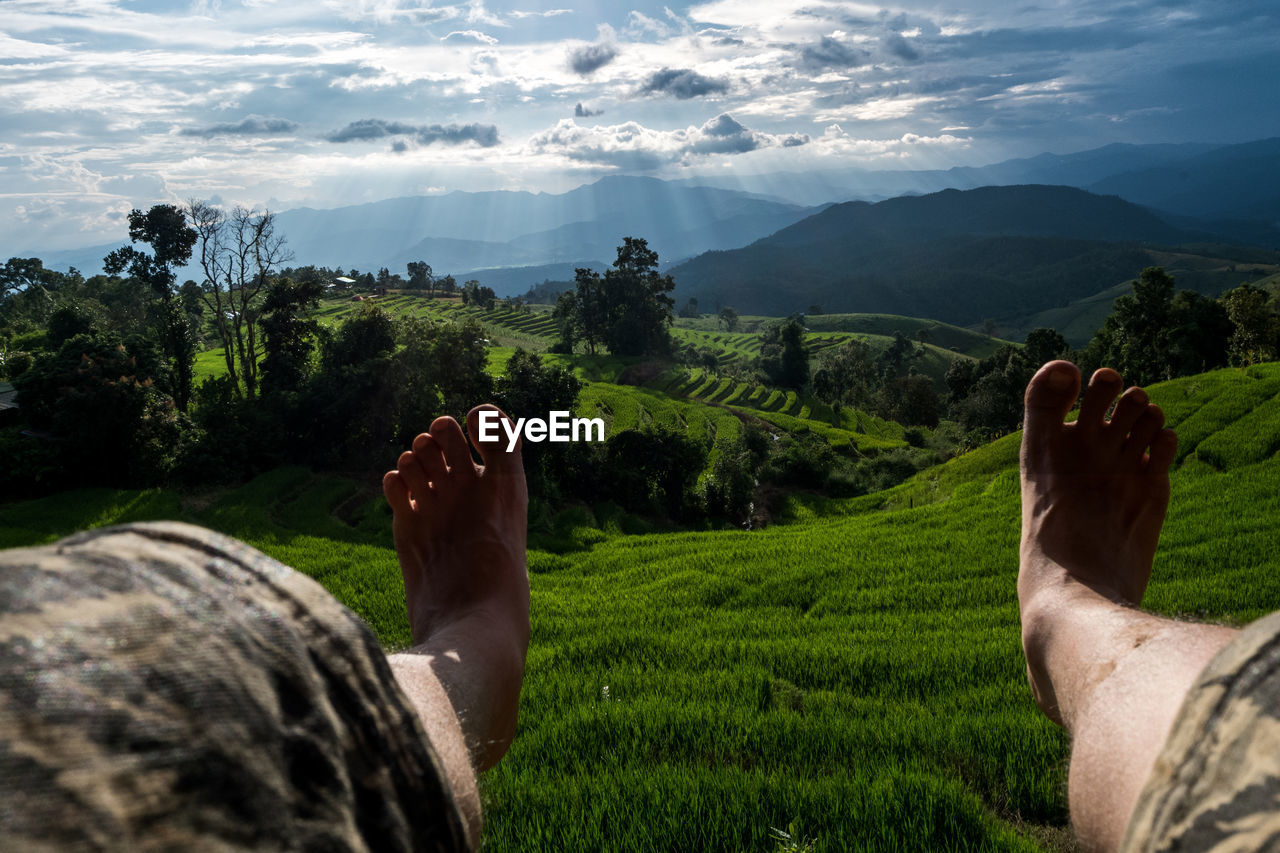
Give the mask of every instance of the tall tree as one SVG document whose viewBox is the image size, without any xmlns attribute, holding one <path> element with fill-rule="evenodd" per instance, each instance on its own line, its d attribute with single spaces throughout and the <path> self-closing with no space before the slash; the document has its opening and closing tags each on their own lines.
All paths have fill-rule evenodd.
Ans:
<svg viewBox="0 0 1280 853">
<path fill-rule="evenodd" d="M 198 238 L 196 231 L 188 226 L 183 211 L 172 205 L 154 205 L 146 214 L 137 209 L 131 210 L 129 217 L 129 233 L 132 244 L 113 251 L 104 259 L 104 266 L 108 273 L 115 274 L 126 272 L 134 279 L 144 284 L 161 303 L 157 322 L 164 351 L 171 364 L 175 381 L 174 399 L 180 411 L 186 412 L 191 394 L 195 348 L 195 336 L 188 317 L 175 297 L 175 269 L 184 265 L 190 260 L 193 248 Z M 150 246 L 150 254 L 135 248 L 138 242 Z"/>
<path fill-rule="evenodd" d="M 1133 287 L 1133 293 L 1116 298 L 1112 312 L 1089 345 L 1089 363 L 1110 365 L 1119 371 L 1129 383 L 1144 385 L 1168 378 L 1171 374 L 1167 359 L 1173 323 L 1174 280 L 1159 267 L 1145 268 Z"/>
<path fill-rule="evenodd" d="M 733 332 L 738 328 L 739 322 L 739 316 L 737 311 L 733 308 L 729 306 L 724 306 L 719 313 L 719 320 L 724 326 L 726 331 Z"/>
<path fill-rule="evenodd" d="M 1220 296 L 1220 300 L 1233 326 L 1229 341 L 1229 352 L 1232 364 L 1247 365 L 1275 359 L 1280 341 L 1280 318 L 1271 310 L 1269 292 L 1248 284 L 1244 284 Z"/>
<path fill-rule="evenodd" d="M 782 322 L 767 324 L 760 333 L 761 347 L 758 365 L 772 383 L 786 388 L 799 389 L 808 384 L 810 377 L 809 359 L 810 351 L 805 341 L 805 328 L 799 317 L 793 316 Z"/>
<path fill-rule="evenodd" d="M 874 393 L 879 385 L 879 373 L 874 352 L 868 344 L 854 337 L 838 347 L 831 348 L 822 353 L 819 362 L 819 368 L 813 377 L 814 392 L 824 401 L 837 405 L 843 404 L 863 408 L 869 407 Z"/>
<path fill-rule="evenodd" d="M 286 245 L 286 239 L 275 231 L 275 215 L 268 211 L 260 212 L 238 206 L 227 212 L 208 203 L 193 200 L 188 204 L 187 213 L 198 236 L 200 265 L 205 279 L 201 286 L 206 304 L 212 312 L 224 350 L 228 373 L 250 399 L 257 394 L 259 364 L 264 351 L 258 333 L 258 323 L 267 287 L 280 266 L 293 257 Z"/>
<path fill-rule="evenodd" d="M 287 277 L 278 277 L 272 281 L 263 303 L 263 314 L 260 322 L 264 337 L 265 355 L 262 362 L 262 389 L 265 393 L 298 390 L 306 378 L 315 344 L 313 339 L 320 325 L 311 316 L 323 292 L 323 282 L 313 274 L 300 276 L 296 281 Z"/>
<path fill-rule="evenodd" d="M 407 263 L 408 284 L 409 288 L 417 290 L 427 290 L 429 298 L 434 296 L 434 281 L 432 267 L 424 261 L 411 261 Z"/>
<path fill-rule="evenodd" d="M 611 269 L 605 272 L 604 285 L 608 311 L 605 332 L 605 342 L 611 352 L 620 355 L 651 355 L 669 351 L 670 343 L 667 328 L 671 324 L 674 303 L 669 294 L 675 287 L 671 276 L 661 276 L 658 271 L 658 253 L 648 248 L 646 239 L 625 237 Z"/>
</svg>

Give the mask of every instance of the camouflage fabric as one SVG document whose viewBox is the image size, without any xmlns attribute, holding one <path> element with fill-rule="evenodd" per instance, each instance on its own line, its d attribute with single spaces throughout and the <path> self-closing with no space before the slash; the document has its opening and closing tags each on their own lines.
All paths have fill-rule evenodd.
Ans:
<svg viewBox="0 0 1280 853">
<path fill-rule="evenodd" d="M 187 524 L 132 524 L 83 533 L 46 547 L 0 551 L 0 850 L 465 850 L 463 826 L 427 738 L 368 627 L 314 582 L 241 543 Z"/>
<path fill-rule="evenodd" d="M 1278 612 L 1251 624 L 1212 660 L 1189 692 L 1131 818 L 1123 848 L 1128 851 L 1251 851 L 1280 850 L 1280 616 Z"/>
</svg>

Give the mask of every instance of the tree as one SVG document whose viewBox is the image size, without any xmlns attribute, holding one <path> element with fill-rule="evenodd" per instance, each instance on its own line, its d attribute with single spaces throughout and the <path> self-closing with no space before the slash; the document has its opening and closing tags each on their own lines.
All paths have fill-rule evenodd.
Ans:
<svg viewBox="0 0 1280 853">
<path fill-rule="evenodd" d="M 320 370 L 297 403 L 297 426 L 306 439 L 298 448 L 322 464 L 369 464 L 392 453 L 396 439 L 396 393 L 416 390 L 411 388 L 399 389 L 392 375 L 392 360 L 396 345 L 396 327 L 392 318 L 373 304 L 365 304 L 357 314 L 344 322 L 322 347 Z"/>
<path fill-rule="evenodd" d="M 494 383 L 494 401 L 513 419 L 533 417 L 546 418 L 551 411 L 575 411 L 582 384 L 571 369 L 557 365 L 547 366 L 537 354 L 518 348 L 507 361 L 504 375 Z M 562 476 L 571 476 L 566 465 L 556 463 L 563 460 L 567 449 L 564 444 L 526 442 L 523 451 L 524 467 L 530 481 L 531 492 L 546 497 L 554 484 L 559 486 Z"/>
<path fill-rule="evenodd" d="M 64 341 L 57 351 L 41 357 L 14 382 L 22 412 L 33 428 L 46 431 L 58 439 L 58 451 L 63 469 L 74 473 L 76 485 L 152 486 L 171 469 L 183 445 L 183 422 L 175 412 L 173 400 L 161 392 L 145 356 L 132 350 L 118 335 L 110 334 L 78 334 Z M 145 341 L 136 342 L 145 349 Z"/>
<path fill-rule="evenodd" d="M 605 342 L 612 354 L 633 356 L 658 354 L 669 351 L 668 327 L 672 321 L 673 301 L 668 294 L 674 289 L 674 279 L 658 274 L 658 254 L 647 247 L 647 240 L 626 236 L 612 267 L 604 273 L 604 287 L 607 310 L 605 329 Z"/>
<path fill-rule="evenodd" d="M 810 352 L 805 340 L 805 329 L 799 317 L 793 316 L 782 322 L 766 324 L 760 335 L 761 349 L 757 364 L 771 383 L 785 388 L 800 389 L 808 384 L 810 376 L 809 358 Z"/>
<path fill-rule="evenodd" d="M 1249 284 L 1242 285 L 1222 295 L 1219 299 L 1233 325 L 1229 340 L 1229 353 L 1232 364 L 1245 365 L 1274 360 L 1277 355 L 1277 346 L 1280 342 L 1280 319 L 1269 307 L 1270 296 L 1266 291 Z"/>
<path fill-rule="evenodd" d="M 56 309 L 60 297 L 80 289 L 84 282 L 79 273 L 73 268 L 66 274 L 45 268 L 41 259 L 11 257 L 0 269 L 0 326 L 8 326 L 19 332 L 31 331 L 47 322 L 50 312 Z"/>
<path fill-rule="evenodd" d="M 869 408 L 873 395 L 879 384 L 879 373 L 874 352 L 868 344 L 856 338 L 847 341 L 839 347 L 831 348 L 823 352 L 819 360 L 819 369 L 813 374 L 814 393 L 821 399 L 832 404 Z"/>
<path fill-rule="evenodd" d="M 720 321 L 724 326 L 726 331 L 733 332 L 738 328 L 739 322 L 739 316 L 737 311 L 733 307 L 726 306 L 721 309 L 718 316 Z"/>
<path fill-rule="evenodd" d="M 479 281 L 473 279 L 466 282 L 463 287 L 462 294 L 463 305 L 469 304 L 481 307 L 485 310 L 492 310 L 496 300 L 496 293 L 492 288 L 481 285 Z"/>
<path fill-rule="evenodd" d="M 262 343 L 258 335 L 258 322 L 267 287 L 280 266 L 292 258 L 284 237 L 275 232 L 275 215 L 268 211 L 258 212 L 237 206 L 228 213 L 208 203 L 194 200 L 188 203 L 186 212 L 198 237 L 200 266 L 205 277 L 201 287 L 206 305 L 211 312 L 222 344 L 228 373 L 250 399 L 257 394 L 259 364 L 263 354 Z"/>
<path fill-rule="evenodd" d="M 1228 351 L 1233 325 L 1226 308 L 1220 301 L 1207 298 L 1193 291 L 1181 290 L 1175 296 L 1172 304 L 1173 326 L 1170 336 L 1167 358 L 1171 376 L 1183 376 L 1207 371 L 1228 364 Z"/>
<path fill-rule="evenodd" d="M 1053 329 L 1037 328 L 1027 335 L 1023 347 L 1003 346 L 990 356 L 977 363 L 957 361 L 949 368 L 946 377 L 952 416 L 967 430 L 980 430 L 987 433 L 1002 434 L 1016 429 L 1021 421 L 1023 393 L 1031 378 L 1043 363 L 1068 356 L 1070 348 L 1065 338 Z"/>
<path fill-rule="evenodd" d="M 919 374 L 910 374 L 895 379 L 890 385 L 885 386 L 884 391 L 888 392 L 888 404 L 883 407 L 883 415 L 902 424 L 910 426 L 922 426 L 932 429 L 938 425 L 941 406 L 941 401 L 929 378 Z"/>
<path fill-rule="evenodd" d="M 611 436 L 606 443 L 601 466 L 602 482 L 607 484 L 609 491 L 624 507 L 637 511 L 664 511 L 669 517 L 676 518 L 689 514 L 700 498 L 694 491 L 698 478 L 705 467 L 708 453 L 707 445 L 682 431 L 650 425 L 640 430 L 625 430 Z"/>
<path fill-rule="evenodd" d="M 697 319 L 700 315 L 698 305 L 698 299 L 690 297 L 679 311 L 679 317 L 689 319 Z"/>
<path fill-rule="evenodd" d="M 670 352 L 670 340 L 667 328 L 672 321 L 673 299 L 668 295 L 674 287 L 674 279 L 658 274 L 658 256 L 642 238 L 625 237 L 613 266 L 602 275 L 588 268 L 578 268 L 575 273 L 575 291 L 571 297 L 560 296 L 555 313 L 561 331 L 559 350 L 570 349 L 579 340 L 585 343 L 589 353 L 594 354 L 602 343 L 613 354 L 631 356 L 664 354 Z"/>
<path fill-rule="evenodd" d="M 1159 267 L 1147 267 L 1134 284 L 1132 295 L 1125 295 L 1116 299 L 1112 312 L 1089 345 L 1089 363 L 1114 367 L 1132 384 L 1145 385 L 1167 378 L 1171 375 L 1167 360 L 1172 329 L 1172 309 L 1174 293 L 1174 280 Z"/>
<path fill-rule="evenodd" d="M 571 351 L 573 343 L 579 340 L 585 343 L 589 353 L 594 355 L 605 340 L 609 309 L 604 280 L 600 274 L 588 268 L 577 268 L 575 275 L 576 290 L 566 292 L 560 296 L 554 313 L 561 328 L 561 341 Z"/>
<path fill-rule="evenodd" d="M 429 297 L 434 297 L 434 282 L 433 271 L 430 265 L 423 261 L 411 261 L 407 263 L 408 284 L 409 288 L 417 290 L 427 290 Z"/>
<path fill-rule="evenodd" d="M 261 364 L 262 376 L 261 387 L 264 392 L 278 392 L 299 390 L 308 375 L 311 357 L 314 349 L 314 337 L 320 325 L 310 315 L 318 306 L 324 285 L 317 275 L 300 277 L 297 282 L 285 276 L 274 279 L 268 289 L 263 304 L 263 314 L 260 322 L 264 336 L 265 355 Z"/>
<path fill-rule="evenodd" d="M 175 379 L 174 398 L 180 411 L 185 412 L 191 397 L 195 351 L 195 335 L 189 319 L 175 298 L 175 268 L 183 266 L 189 260 L 198 237 L 197 232 L 188 226 L 183 211 L 171 204 L 154 205 L 146 214 L 136 208 L 129 213 L 129 231 L 131 242 L 147 244 L 152 248 L 150 255 L 130 245 L 113 251 L 103 260 L 107 273 L 118 274 L 127 271 L 130 276 L 145 285 L 160 302 L 157 321 L 163 348 L 171 364 Z"/>
</svg>

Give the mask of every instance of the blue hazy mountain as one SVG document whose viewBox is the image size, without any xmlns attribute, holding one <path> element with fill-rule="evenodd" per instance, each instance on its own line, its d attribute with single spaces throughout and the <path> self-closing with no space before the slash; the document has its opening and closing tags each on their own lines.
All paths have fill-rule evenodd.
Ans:
<svg viewBox="0 0 1280 853">
<path fill-rule="evenodd" d="M 1139 168 L 1108 176 L 1088 186 L 1092 192 L 1118 195 L 1131 201 L 1162 210 L 1205 219 L 1280 222 L 1280 137 L 1243 144 L 1226 146 L 1173 162 Z"/>
<path fill-rule="evenodd" d="M 740 250 L 707 253 L 672 269 L 680 297 L 695 296 L 706 311 L 728 304 L 744 314 L 786 315 L 818 304 L 827 312 L 889 313 L 932 318 L 965 326 L 985 319 L 1023 316 L 1081 299 L 1136 276 L 1143 267 L 1159 263 L 1156 247 L 1199 246 L 1193 253 L 1245 252 L 1238 247 L 1209 247 L 1222 237 L 1209 231 L 1174 225 L 1147 209 L 1114 196 L 1101 196 L 1071 187 L 1030 185 L 945 191 L 923 196 L 904 196 L 877 203 L 857 202 L 840 203 Z"/>
<path fill-rule="evenodd" d="M 424 260 L 441 272 L 463 272 L 489 268 L 573 262 L 585 257 L 612 258 L 622 236 L 644 236 L 665 260 L 672 261 L 713 249 L 738 247 L 768 235 L 815 212 L 810 208 L 719 188 L 685 186 L 652 178 L 612 176 L 561 194 L 500 191 L 401 198 L 328 210 L 298 209 L 279 213 L 278 226 L 299 258 L 308 263 L 368 269 L 384 266 L 397 270 L 410 260 Z"/>
</svg>

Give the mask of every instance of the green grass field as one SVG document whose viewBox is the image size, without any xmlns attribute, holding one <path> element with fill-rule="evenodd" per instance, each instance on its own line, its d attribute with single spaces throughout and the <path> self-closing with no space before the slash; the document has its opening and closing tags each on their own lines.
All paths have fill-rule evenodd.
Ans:
<svg viewBox="0 0 1280 853">
<path fill-rule="evenodd" d="M 509 851 L 765 851 L 777 849 L 769 828 L 794 826 L 820 850 L 1070 850 L 1065 807 L 1065 737 L 1035 710 L 1024 682 L 1014 587 L 1017 565 L 1017 435 L 933 468 L 889 491 L 849 501 L 795 502 L 792 522 L 757 531 L 624 535 L 583 525 L 566 531 L 578 544 L 562 553 L 530 552 L 533 634 L 517 739 L 507 759 L 482 778 L 486 849 Z M 1155 386 L 1150 393 L 1184 434 L 1170 511 L 1147 604 L 1160 612 L 1239 623 L 1280 607 L 1280 540 L 1274 530 L 1280 511 L 1280 364 L 1225 370 Z M 368 621 L 388 648 L 409 639 L 388 519 L 372 485 L 282 468 L 230 492 L 180 496 L 167 492 L 80 491 L 2 508 L 0 546 L 44 542 L 77 529 L 131 519 L 185 518 L 231 533 L 316 578 Z M 698 418 L 666 400 L 649 417 Z"/>
</svg>

